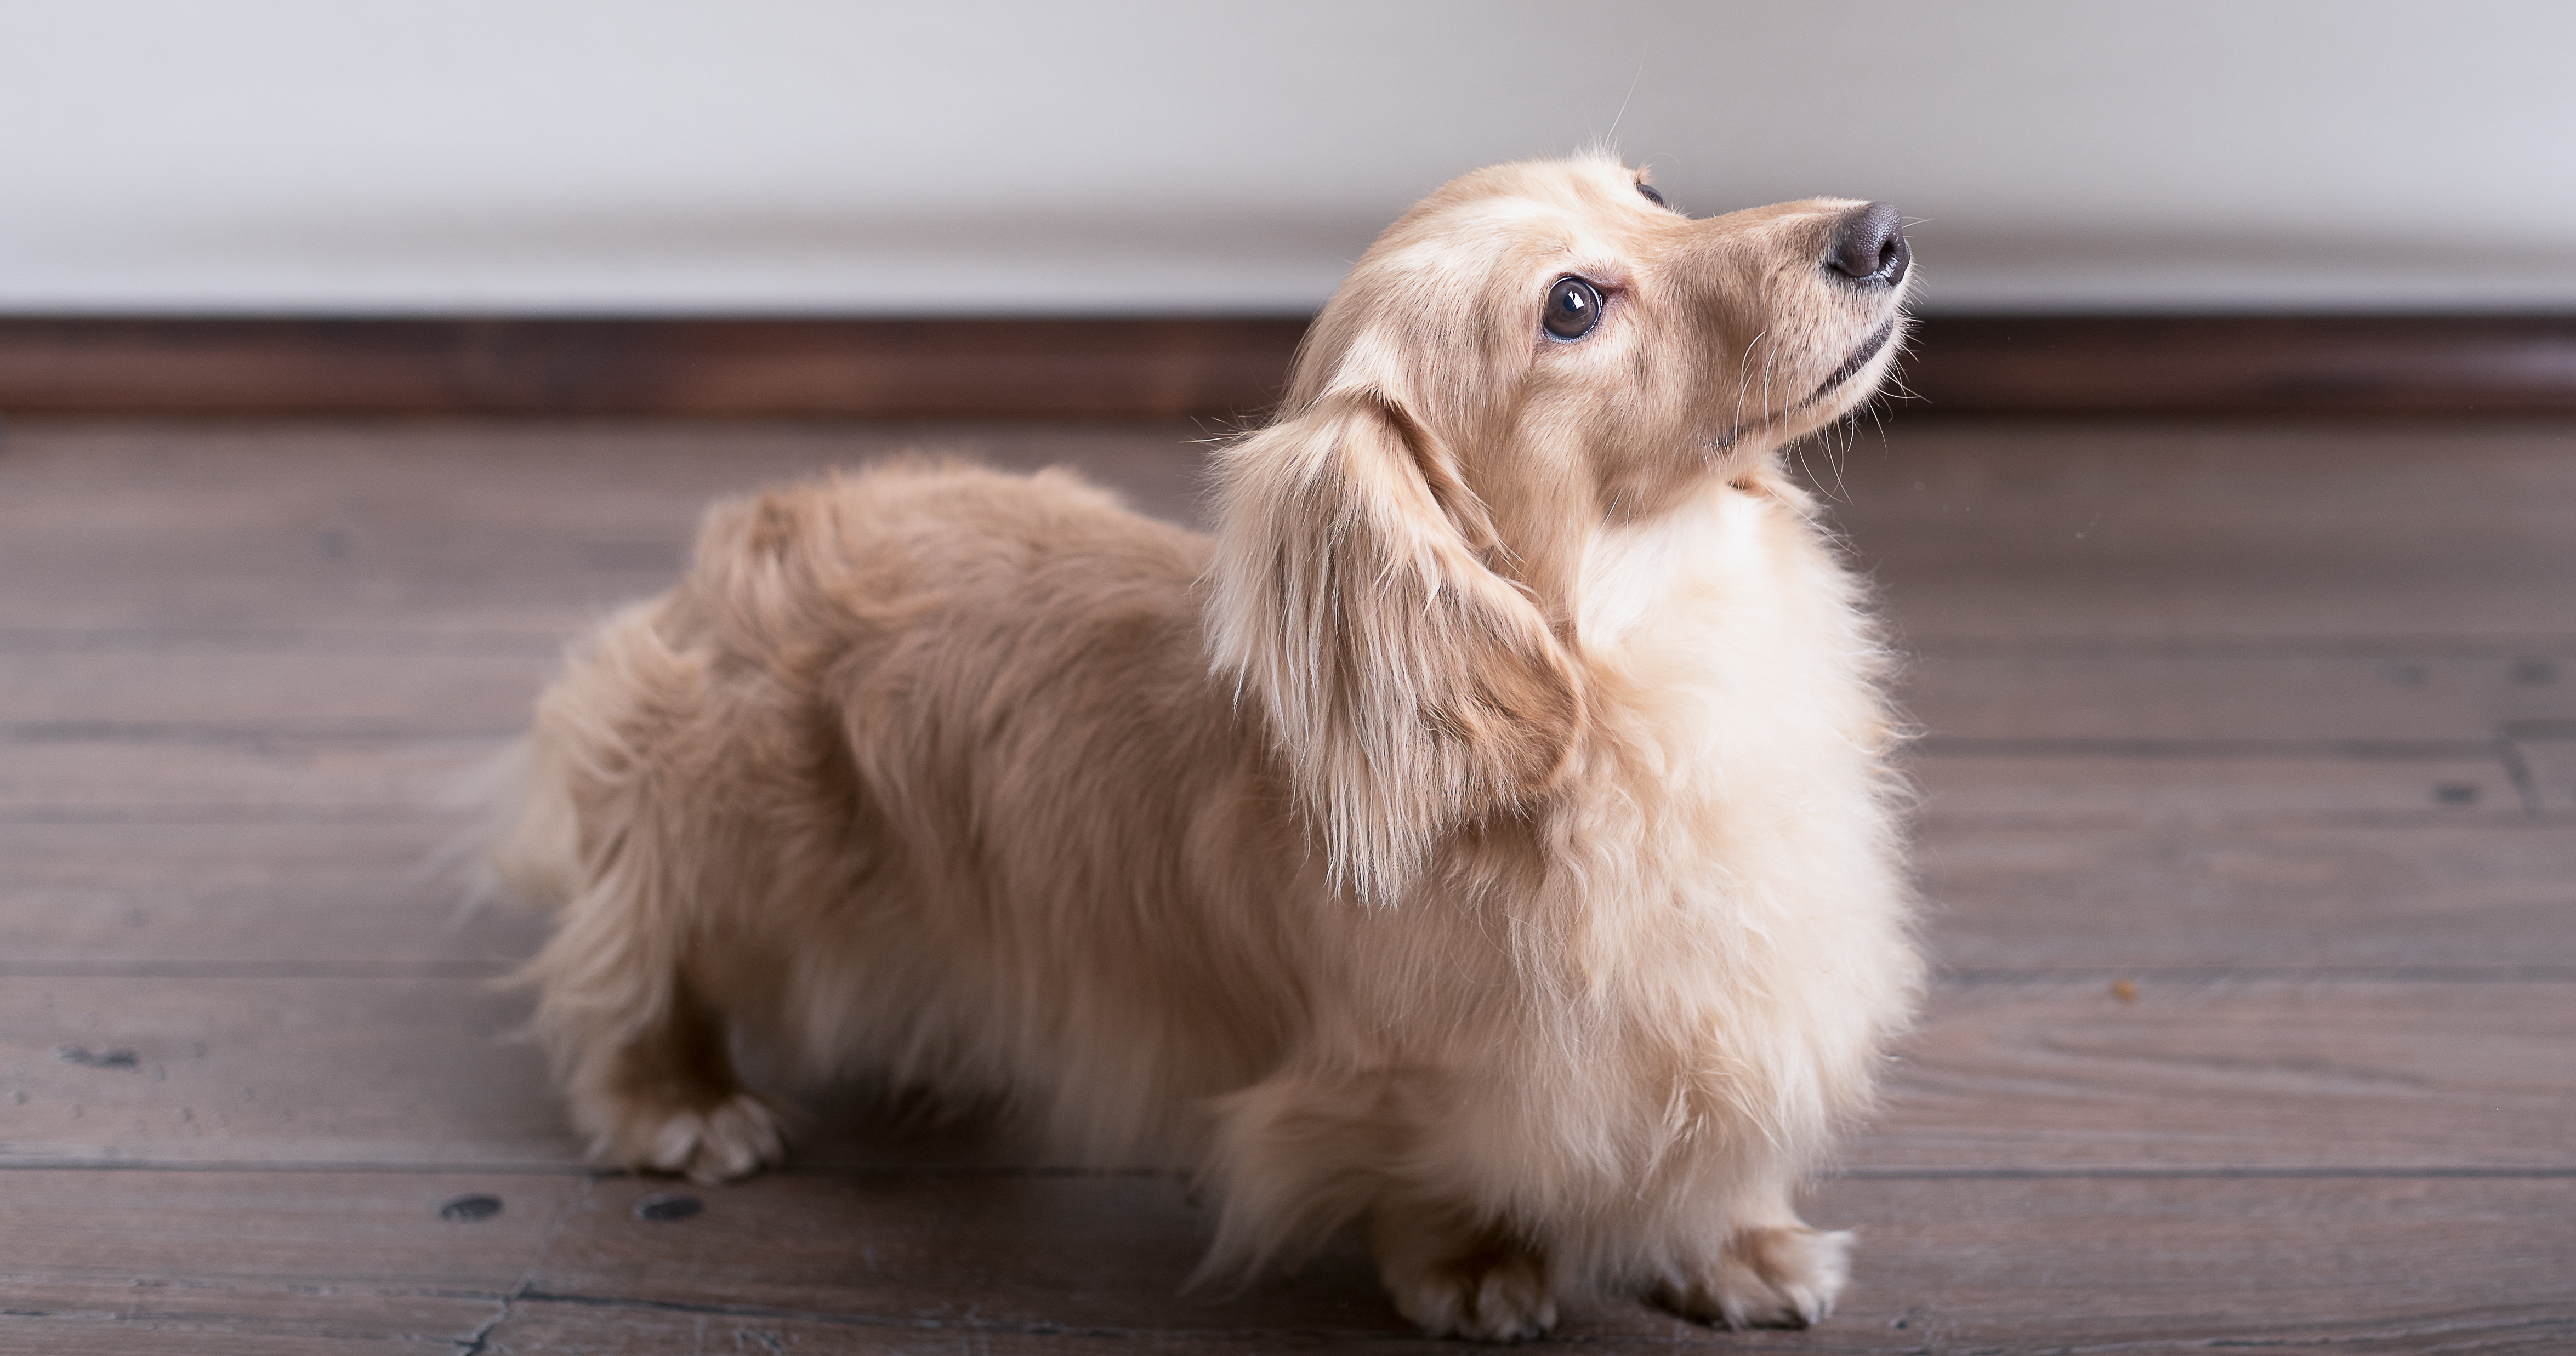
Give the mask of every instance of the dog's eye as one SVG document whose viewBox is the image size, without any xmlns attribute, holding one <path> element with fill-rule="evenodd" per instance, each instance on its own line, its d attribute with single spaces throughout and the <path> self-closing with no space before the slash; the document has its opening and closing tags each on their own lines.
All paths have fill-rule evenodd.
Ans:
<svg viewBox="0 0 2576 1356">
<path fill-rule="evenodd" d="M 1635 186 L 1639 194 L 1659 207 L 1670 207 L 1661 193 L 1648 183 L 1639 180 Z"/>
<path fill-rule="evenodd" d="M 1562 340 L 1577 340 L 1588 334 L 1597 324 L 1602 302 L 1601 294 L 1593 285 L 1580 278 L 1568 276 L 1557 280 L 1549 291 L 1543 317 L 1543 326 L 1550 335 Z"/>
</svg>

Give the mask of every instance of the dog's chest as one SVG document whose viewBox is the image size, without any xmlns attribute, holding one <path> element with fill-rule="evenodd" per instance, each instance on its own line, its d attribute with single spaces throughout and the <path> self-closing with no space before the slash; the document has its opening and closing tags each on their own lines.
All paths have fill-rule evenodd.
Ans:
<svg viewBox="0 0 2576 1356">
<path fill-rule="evenodd" d="M 1868 773 L 1866 752 L 1880 745 L 1885 716 L 1870 676 L 1876 653 L 1852 583 L 1817 530 L 1778 499 L 1721 488 L 1652 522 L 1605 529 L 1587 552 L 1578 625 L 1585 657 L 1595 676 L 1605 725 L 1616 730 L 1634 791 L 1675 809 L 1697 804 L 1736 820 L 1765 806 L 1849 804 L 1849 782 Z"/>
<path fill-rule="evenodd" d="M 1862 624 L 1854 609 L 1852 585 L 1813 528 L 1777 500 L 1722 487 L 1651 522 L 1605 528 L 1588 544 L 1577 623 L 1586 657 L 1598 668 L 1629 681 L 1631 704 L 1643 707 L 1710 701 L 1779 712 L 1818 682 L 1842 687 L 1858 680 L 1853 660 Z"/>
</svg>

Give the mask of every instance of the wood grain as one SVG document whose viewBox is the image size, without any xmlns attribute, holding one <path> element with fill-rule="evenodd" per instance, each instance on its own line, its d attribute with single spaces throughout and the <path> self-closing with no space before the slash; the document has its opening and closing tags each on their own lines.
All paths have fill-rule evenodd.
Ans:
<svg viewBox="0 0 2576 1356">
<path fill-rule="evenodd" d="M 2570 882 L 2576 878 L 2576 824 L 2560 819 L 2447 825 L 2261 825 L 2227 829 L 2187 823 L 2151 828 L 1926 825 L 1914 855 L 1930 907 L 1930 948 L 1943 964 L 1962 971 L 2071 969 L 2117 973 L 2157 970 L 2335 973 L 2341 971 L 2563 972 L 2576 963 L 2576 928 L 2569 928 Z"/>
<path fill-rule="evenodd" d="M 2100 979 L 1991 982 L 1944 987 L 1898 1067 L 1885 1120 L 1845 1155 L 1853 1168 L 1942 1167 L 2277 1169 L 2576 1168 L 2576 1128 L 2563 1113 L 2576 1078 L 2576 981 L 2496 982 L 2269 980 L 2222 976 L 2134 979 L 2126 991 Z"/>
<path fill-rule="evenodd" d="M 15 1352 L 451 1352 L 495 1320 L 587 1185 L 576 1176 L 12 1170 L 0 1177 L 10 1225 L 0 1236 L 0 1349 Z M 470 1195 L 492 1195 L 503 1203 L 500 1212 L 471 1222 L 441 1218 L 442 1204 Z"/>
<path fill-rule="evenodd" d="M 69 1251 L 0 1244 L 10 1302 L 0 1318 L 0 1348 L 49 1352 L 442 1350 L 482 1335 L 492 1351 L 1099 1350 L 1423 1349 L 1382 1300 L 1357 1249 L 1340 1241 L 1300 1272 L 1223 1299 L 1179 1293 L 1208 1229 L 1176 1184 L 1160 1178 L 785 1177 L 703 1192 L 704 1212 L 676 1223 L 637 1220 L 633 1203 L 669 1183 L 539 1176 L 11 1171 L 8 1183 L 40 1230 L 18 1239 L 78 1238 Z M 2157 1351 L 2327 1341 L 2337 1350 L 2547 1352 L 2576 1335 L 2565 1310 L 2576 1201 L 2570 1178 L 2077 1178 L 1849 1179 L 1826 1182 L 1808 1213 L 1862 1235 L 1856 1286 L 1829 1324 L 1805 1334 L 1713 1334 L 1613 1295 L 1573 1305 L 1557 1341 L 1583 1349 L 1745 1348 L 1840 1352 L 2065 1350 L 2109 1343 Z M 502 1196 L 504 1212 L 473 1224 L 438 1219 L 437 1204 L 465 1192 Z"/>
<path fill-rule="evenodd" d="M 583 623 L 619 603 L 663 589 L 678 576 L 699 513 L 718 497 L 914 452 L 965 456 L 1012 470 L 1071 463 L 1147 511 L 1183 519 L 1195 513 L 1202 424 L 1015 427 L 951 422 L 901 425 L 437 424 L 370 427 L 260 423 L 202 426 L 12 420 L 0 466 L 0 624 L 0 653 L 77 646 L 146 652 L 158 643 L 291 636 L 309 649 L 371 641 L 419 652 L 424 636 L 462 648 L 548 654 Z"/>
<path fill-rule="evenodd" d="M 2542 1350 L 2571 1334 L 2562 1264 L 2576 1238 L 2563 1214 L 2576 1200 L 2567 1180 L 2059 1180 L 1834 1181 L 1809 1207 L 1813 1217 L 1861 1232 L 1857 1283 L 1834 1320 L 1806 1334 L 1721 1334 L 1680 1322 L 1618 1295 L 1572 1305 L 1556 1342 L 1579 1349 L 1751 1348 L 1843 1352 L 2081 1350 L 2099 1343 L 2172 1350 L 2314 1341 L 2388 1352 L 2446 1339 L 2464 1350 Z M 686 1225 L 705 1234 L 684 1244 L 613 1207 L 578 1214 L 495 1336 L 526 1350 L 570 1349 L 612 1331 L 634 1351 L 685 1351 L 702 1331 L 720 1346 L 730 1329 L 772 1333 L 782 1342 L 950 1349 L 1235 1351 L 1324 1345 L 1362 1350 L 1421 1350 L 1378 1296 L 1355 1249 L 1335 1247 L 1292 1282 L 1270 1281 L 1221 1302 L 1176 1293 L 1208 1226 L 1170 1184 L 1073 1180 L 991 1183 L 793 1179 L 741 1189 L 753 1202 L 718 1202 Z M 604 1207 L 620 1205 L 651 1185 L 612 1181 L 597 1188 Z"/>
<path fill-rule="evenodd" d="M 2414 747 L 2400 742 L 2174 740 L 1970 741 L 1936 735 L 1915 745 L 1907 765 L 1922 791 L 1924 819 L 1945 826 L 2297 825 L 2516 822 L 2565 808 L 2566 789 L 2550 762 L 2560 741 L 2443 741 Z M 507 748 L 505 734 L 414 735 L 326 726 L 317 730 L 279 722 L 101 721 L 41 723 L 0 744 L 0 823 L 443 819 L 455 813 L 473 772 Z M 432 724 L 445 713 L 432 708 L 394 711 L 388 725 Z M 504 720 L 513 690 L 505 673 L 491 718 Z M 2517 755 L 2538 768 L 2528 798 L 2515 766 Z M 278 691 L 309 687 L 308 680 L 281 672 Z"/>
<path fill-rule="evenodd" d="M 16 1163 L 264 1163 L 572 1166 L 580 1158 L 534 1045 L 512 1038 L 527 1005 L 475 978 L 151 979 L 19 976 L 0 978 L 1 1161 Z"/>
<path fill-rule="evenodd" d="M 2471 427 L 2354 422 L 2265 426 L 2096 423 L 1906 423 L 1800 452 L 1863 561 L 1874 569 L 1901 635 L 1910 645 L 2113 641 L 2169 646 L 2211 641 L 2329 649 L 2397 638 L 2506 651 L 2528 643 L 2562 643 L 2576 628 L 2576 509 L 2562 488 L 2570 431 L 2564 422 Z"/>
<path fill-rule="evenodd" d="M 136 822 L 249 822 L 285 820 L 450 821 L 463 829 L 458 807 L 474 774 L 508 747 L 503 736 L 371 738 L 344 734 L 315 738 L 259 724 L 179 727 L 104 720 L 59 731 L 56 738 L 26 738 L 0 743 L 0 823 Z M 12 666 L 0 657 L 0 673 Z"/>
<path fill-rule="evenodd" d="M 2248 741 L 2250 748 L 2225 750 L 2223 741 L 2102 740 L 2129 753 L 2060 753 L 2010 736 L 1980 745 L 1937 736 L 1917 747 L 1908 765 L 1922 792 L 1921 822 L 1952 834 L 1983 827 L 2109 827 L 2155 825 L 2181 830 L 2338 824 L 2517 823 L 2548 807 L 2525 792 L 2503 748 L 2470 757 L 2448 749 L 2371 749 L 2378 756 L 2353 756 L 2325 740 L 2302 756 L 2283 756 L 2270 741 Z M 2029 749 L 2019 754 L 1950 752 L 1962 747 Z"/>
<path fill-rule="evenodd" d="M 2576 719 L 2576 654 L 2562 661 L 2556 653 L 2466 656 L 2396 647 L 2365 653 L 2128 650 L 2109 647 L 1947 648 L 1922 655 L 1905 680 L 1904 704 L 1934 753 L 2165 754 L 2207 750 L 2380 758 L 2501 757 L 2508 728 Z M 0 737 L 29 742 L 231 741 L 440 737 L 463 741 L 499 739 L 524 726 L 537 694 L 561 663 L 548 646 L 520 645 L 446 653 L 420 646 L 336 647 L 280 635 L 268 649 L 242 642 L 0 649 Z M 2548 665 L 2549 681 L 2523 679 L 2535 662 Z M 2131 750 L 2141 743 L 2180 744 L 2180 748 Z"/>
<path fill-rule="evenodd" d="M 461 884 L 436 866 L 464 825 L 450 818 L 276 823 L 208 816 L 195 822 L 113 820 L 106 822 L 0 821 L 0 975 L 232 973 L 489 975 L 508 968 L 542 941 L 546 921 L 503 906 L 465 912 Z"/>
<path fill-rule="evenodd" d="M 1201 449 L 1185 440 L 1218 431 L 1190 426 L 654 425 L 200 426 L 17 420 L 0 463 L 0 578 L 0 626 L 252 631 L 314 626 L 345 634 L 508 632 L 518 644 L 548 644 L 603 607 L 667 584 L 698 510 L 714 495 L 918 445 L 951 446 L 1010 466 L 1073 460 L 1167 516 L 1192 516 Z M 2516 660 L 2514 647 L 2576 632 L 2576 514 L 2556 487 L 2567 435 L 2554 425 L 2461 429 L 2175 427 L 1914 425 L 1811 460 L 1909 644 L 2117 639 L 2162 645 L 2216 639 L 2247 643 L 2474 645 Z M 141 480 L 167 488 L 142 497 L 118 489 Z"/>
<path fill-rule="evenodd" d="M 10 655 L 0 659 L 0 732 L 29 740 L 156 738 L 245 740 L 324 733 L 355 738 L 445 736 L 488 742 L 524 728 L 545 681 L 561 666 L 552 656 L 494 655 L 260 654 L 185 652 L 145 656 L 91 653 Z"/>
<path fill-rule="evenodd" d="M 471 1340 L 502 1314 L 501 1297 L 428 1293 L 387 1295 L 296 1280 L 264 1285 L 237 1283 L 193 1284 L 147 1279 L 74 1283 L 7 1278 L 0 1286 L 7 1299 L 0 1309 L 0 1350 L 14 1355 L 181 1356 L 441 1356 L 472 1349 Z"/>
<path fill-rule="evenodd" d="M 2288 750 L 2334 744 L 2353 757 L 2449 751 L 2500 740 L 2505 724 L 2576 715 L 2576 654 L 2536 645 L 2516 653 L 2458 654 L 2393 645 L 2358 651 L 2096 646 L 1931 647 L 1916 661 L 1904 687 L 1907 709 L 1925 732 L 1955 748 L 1996 748 L 1976 741 L 2002 741 L 2042 756 L 2134 741 L 2233 741 Z M 2423 748 L 2448 741 L 2450 750 Z"/>
<path fill-rule="evenodd" d="M 2485 816 L 2465 823 L 2106 823 L 1926 824 L 1916 856 L 1932 908 L 1932 949 L 1947 965 L 1968 970 L 2204 970 L 2233 967 L 2325 973 L 2414 967 L 2495 973 L 2576 966 L 2576 929 L 2567 928 L 2568 881 L 2576 879 L 2576 838 L 2566 821 Z M 509 907 L 459 914 L 460 885 L 431 867 L 464 826 L 454 819 L 229 821 L 191 817 L 0 822 L 0 973 L 36 974 L 417 973 L 492 974 L 533 949 L 546 924 Z"/>
</svg>

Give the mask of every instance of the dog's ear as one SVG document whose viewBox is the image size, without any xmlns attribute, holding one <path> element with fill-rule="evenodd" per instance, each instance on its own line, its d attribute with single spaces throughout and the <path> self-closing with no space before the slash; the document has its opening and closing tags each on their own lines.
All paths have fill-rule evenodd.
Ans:
<svg viewBox="0 0 2576 1356">
<path fill-rule="evenodd" d="M 1583 700 L 1573 668 L 1541 613 L 1524 591 L 1484 566 L 1477 553 L 1495 545 L 1485 509 L 1461 479 L 1456 459 L 1395 402 L 1373 389 L 1327 394 L 1306 411 L 1227 447 L 1218 460 L 1219 543 L 1208 609 L 1216 664 L 1266 715 L 1313 821 L 1323 833 L 1334 878 L 1371 903 L 1394 903 L 1433 839 L 1451 827 L 1523 804 L 1555 779 L 1572 750 Z"/>
</svg>

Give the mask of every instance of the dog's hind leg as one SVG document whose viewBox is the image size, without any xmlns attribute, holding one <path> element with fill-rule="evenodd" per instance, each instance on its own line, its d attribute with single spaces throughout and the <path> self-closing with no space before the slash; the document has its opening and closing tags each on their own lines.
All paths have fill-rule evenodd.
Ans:
<svg viewBox="0 0 2576 1356">
<path fill-rule="evenodd" d="M 743 884 L 728 878 L 711 846 L 726 829 L 700 801 L 724 746 L 698 729 L 710 718 L 704 663 L 663 645 L 646 613 L 637 610 L 612 621 L 541 704 L 516 805 L 517 824 L 502 839 L 503 866 L 529 893 L 552 897 L 562 910 L 557 934 L 519 976 L 541 990 L 534 1024 L 566 1088 L 575 1125 L 590 1137 L 595 1156 L 710 1182 L 744 1175 L 782 1155 L 778 1115 L 740 1079 L 730 1052 L 732 1017 L 691 971 L 707 962 L 714 938 L 739 934 L 714 909 Z"/>
<path fill-rule="evenodd" d="M 674 938 L 658 934 L 659 910 L 617 897 L 626 875 L 613 871 L 571 904 L 563 928 L 526 972 L 542 986 L 535 1028 L 558 1066 L 576 1127 L 589 1137 L 593 1155 L 628 1166 L 684 1174 L 700 1182 L 715 1182 L 745 1175 L 782 1157 L 779 1116 L 772 1106 L 743 1083 L 732 1058 L 730 1023 L 687 976 Z"/>
<path fill-rule="evenodd" d="M 783 1148 L 777 1111 L 741 1082 L 731 1059 L 725 1025 L 680 986 L 658 1018 L 620 1040 L 585 1049 L 574 1057 L 566 1082 L 574 1121 L 592 1136 L 594 1154 L 628 1165 L 681 1174 L 708 1183 L 741 1177 L 782 1158 Z"/>
</svg>

